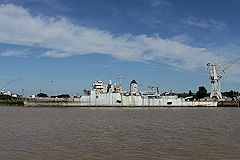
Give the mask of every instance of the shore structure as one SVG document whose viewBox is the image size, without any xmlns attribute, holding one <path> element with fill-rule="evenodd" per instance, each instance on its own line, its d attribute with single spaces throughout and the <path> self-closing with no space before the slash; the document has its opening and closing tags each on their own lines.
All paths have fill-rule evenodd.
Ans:
<svg viewBox="0 0 240 160">
<path fill-rule="evenodd" d="M 84 94 L 78 97 L 72 98 L 43 98 L 39 97 L 29 98 L 25 98 L 24 103 L 25 106 L 63 106 L 68 107 L 72 106 L 81 107 L 198 107 L 196 106 L 203 107 L 215 107 L 219 103 L 215 100 L 210 99 L 202 100 L 190 100 L 193 97 L 181 98 L 176 95 L 169 93 L 162 95 L 159 94 L 158 87 L 154 91 L 154 86 L 151 91 L 138 91 L 138 84 L 134 79 L 130 84 L 130 92 L 122 91 L 121 84 L 113 84 L 111 80 L 109 80 L 108 84 L 104 84 L 102 80 L 97 80 L 92 83 L 92 90 L 84 90 Z"/>
</svg>

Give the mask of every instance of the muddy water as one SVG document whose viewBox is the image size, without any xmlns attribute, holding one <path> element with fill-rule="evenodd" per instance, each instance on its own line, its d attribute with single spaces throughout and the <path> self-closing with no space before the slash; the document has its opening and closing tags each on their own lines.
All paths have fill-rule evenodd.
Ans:
<svg viewBox="0 0 240 160">
<path fill-rule="evenodd" d="M 178 159 L 206 159 L 216 160 L 225 159 L 240 159 L 240 108 L 151 108 L 147 109 L 143 108 L 137 108 L 135 109 L 127 108 L 122 109 L 116 108 L 33 108 L 0 106 L 0 159 L 54 159 L 58 160 L 65 159 L 86 159 L 90 160 L 97 159 L 112 159 L 116 160 L 135 159 L 167 159 L 171 160 Z"/>
</svg>

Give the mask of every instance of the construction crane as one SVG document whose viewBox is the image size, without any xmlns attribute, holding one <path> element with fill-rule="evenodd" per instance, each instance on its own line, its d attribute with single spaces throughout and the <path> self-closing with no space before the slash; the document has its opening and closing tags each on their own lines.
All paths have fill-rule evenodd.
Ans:
<svg viewBox="0 0 240 160">
<path fill-rule="evenodd" d="M 6 88 L 6 87 L 18 80 L 21 80 L 23 78 L 18 78 L 14 79 L 4 84 L 3 91 L 4 93 Z"/>
<path fill-rule="evenodd" d="M 219 68 L 221 68 L 221 65 L 216 63 L 209 63 L 207 64 L 208 68 L 208 70 L 209 70 L 211 74 L 210 79 L 211 79 L 212 87 L 210 97 L 210 99 L 215 99 L 222 100 L 223 98 L 221 92 L 221 90 L 220 81 L 224 74 L 226 74 L 226 72 L 230 70 L 233 65 L 237 64 L 240 60 L 240 58 L 237 59 L 232 63 L 223 68 L 219 70 Z"/>
</svg>

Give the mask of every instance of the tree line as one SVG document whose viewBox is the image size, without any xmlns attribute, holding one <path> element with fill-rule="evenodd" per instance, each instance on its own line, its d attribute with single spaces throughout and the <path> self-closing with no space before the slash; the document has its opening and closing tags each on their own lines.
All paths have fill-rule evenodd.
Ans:
<svg viewBox="0 0 240 160">
<path fill-rule="evenodd" d="M 209 94 L 204 86 L 200 86 L 197 92 L 195 93 L 193 93 L 190 89 L 188 93 L 184 93 L 176 94 L 180 97 L 186 98 L 187 97 L 191 97 L 191 96 L 196 99 L 202 99 L 200 98 L 210 97 L 210 92 Z M 222 92 L 222 95 L 227 97 L 231 98 L 239 96 L 239 92 L 231 90 L 231 91 Z"/>
</svg>

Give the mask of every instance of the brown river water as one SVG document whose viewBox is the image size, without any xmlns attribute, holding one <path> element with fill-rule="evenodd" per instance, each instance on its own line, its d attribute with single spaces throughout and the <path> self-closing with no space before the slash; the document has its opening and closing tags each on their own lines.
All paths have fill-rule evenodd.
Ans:
<svg viewBox="0 0 240 160">
<path fill-rule="evenodd" d="M 84 159 L 88 160 L 103 159 L 120 160 L 161 159 L 168 160 L 183 159 L 192 160 L 196 159 L 205 160 L 209 159 L 214 160 L 235 160 L 240 159 L 240 108 L 134 108 L 68 108 L 54 108 L 14 107 L 0 106 L 0 160 L 45 159 L 55 160 L 70 159 Z"/>
</svg>

